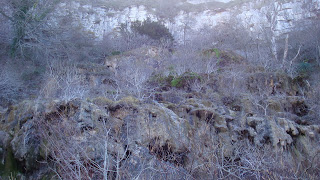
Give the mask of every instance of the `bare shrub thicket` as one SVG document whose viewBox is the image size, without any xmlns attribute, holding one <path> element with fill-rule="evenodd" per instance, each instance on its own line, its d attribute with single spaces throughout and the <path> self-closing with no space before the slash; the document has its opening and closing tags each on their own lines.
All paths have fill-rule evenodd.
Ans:
<svg viewBox="0 0 320 180">
<path fill-rule="evenodd" d="M 219 60 L 214 54 L 206 52 L 206 51 L 210 51 L 209 50 L 205 48 L 201 49 L 192 45 L 180 45 L 182 46 L 177 46 L 175 51 L 171 56 L 166 58 L 164 61 L 164 65 L 167 69 L 165 70 L 169 70 L 167 73 L 170 73 L 170 69 L 169 67 L 172 67 L 177 75 L 179 76 L 188 71 L 193 72 L 200 74 L 210 74 L 217 71 L 218 67 L 217 63 L 218 65 Z"/>
<path fill-rule="evenodd" d="M 79 127 L 77 127 L 76 121 L 72 119 L 66 119 L 65 115 L 61 114 L 57 114 L 57 117 L 51 117 L 54 119 L 43 119 L 39 127 L 42 137 L 47 143 L 45 143 L 43 148 L 45 149 L 48 158 L 45 163 L 47 163 L 58 179 L 108 179 L 108 177 L 112 177 L 113 158 L 108 154 L 108 144 L 111 140 L 109 142 L 109 131 L 104 123 L 99 126 L 100 128 L 99 133 L 95 132 L 85 132 L 83 133 Z M 90 146 L 92 142 L 96 146 L 94 147 Z M 97 158 L 103 158 L 101 159 L 95 159 Z"/>
<path fill-rule="evenodd" d="M 239 138 L 236 143 L 235 141 L 232 145 L 219 142 L 219 138 L 215 135 L 211 135 L 209 139 L 197 141 L 192 147 L 197 147 L 190 152 L 194 155 L 198 156 L 197 160 L 202 160 L 203 164 L 199 164 L 199 161 L 194 161 L 191 166 L 187 169 L 193 177 L 197 178 L 224 179 L 301 179 L 317 179 L 319 174 L 318 171 L 320 164 L 315 162 L 320 158 L 318 151 L 311 155 L 307 155 L 299 156 L 299 158 L 304 159 L 301 163 L 296 163 L 297 157 L 290 152 L 295 150 L 295 147 L 289 147 L 284 151 L 276 147 L 272 147 L 269 143 L 262 146 L 253 145 L 248 139 Z M 210 150 L 205 149 L 209 147 L 203 146 L 202 141 L 210 142 Z"/>
<path fill-rule="evenodd" d="M 251 26 L 250 24 L 243 24 L 238 18 L 233 18 L 224 23 L 217 26 L 210 30 L 210 28 L 200 30 L 205 36 L 205 40 L 201 37 L 195 37 L 193 41 L 198 47 L 206 45 L 206 46 L 210 45 L 220 49 L 231 50 L 241 54 L 253 65 L 261 66 L 267 71 L 285 71 L 294 76 L 296 69 L 296 65 L 300 62 L 306 59 L 310 60 L 314 59 L 319 65 L 319 44 L 318 40 L 319 35 L 318 20 L 314 20 L 306 22 L 300 22 L 296 23 L 296 30 L 283 34 L 278 35 L 275 31 L 275 24 L 277 23 L 275 19 L 279 10 L 278 4 L 271 7 L 271 11 L 268 15 L 269 25 L 256 24 L 255 26 L 259 26 L 258 31 L 252 32 L 249 30 Z"/>
<path fill-rule="evenodd" d="M 14 97 L 19 96 L 19 92 L 23 86 L 23 82 L 21 78 L 21 75 L 15 67 L 15 63 L 13 62 L 0 62 L 0 97 L 3 98 L 8 101 L 9 100 Z"/>
<path fill-rule="evenodd" d="M 131 32 L 124 32 L 120 31 L 120 35 L 108 34 L 105 35 L 100 45 L 104 47 L 105 55 L 112 55 L 112 53 L 117 52 L 124 52 L 132 50 L 140 47 L 146 45 L 157 45 L 157 42 L 145 35 L 135 34 Z"/>
<path fill-rule="evenodd" d="M 11 31 L 6 35 L 12 35 L 11 39 L 12 39 L 10 54 L 13 56 L 17 56 L 26 58 L 30 58 L 29 55 L 33 50 L 38 48 L 39 42 L 44 41 L 43 37 L 45 34 L 43 30 L 46 20 L 59 1 L 52 1 L 44 0 L 46 1 L 32 0 L 22 0 L 24 1 L 16 0 L 11 0 L 9 1 L 3 2 L 2 1 L 3 5 L 0 10 L 1 15 L 6 18 L 8 22 L 12 25 Z"/>
<path fill-rule="evenodd" d="M 114 77 L 113 84 L 106 87 L 105 89 L 106 90 L 102 92 L 103 96 L 107 98 L 111 99 L 115 101 L 117 101 L 125 96 L 124 91 L 124 90 L 126 90 L 121 87 L 122 83 L 121 84 L 121 79 L 117 78 L 115 78 Z"/>
<path fill-rule="evenodd" d="M 153 70 L 150 66 L 145 63 L 147 62 L 142 62 L 137 59 L 130 57 L 125 61 L 120 63 L 116 73 L 119 80 L 120 85 L 123 89 L 124 93 L 128 95 L 134 95 L 140 99 L 143 99 L 151 96 L 152 90 L 152 89 L 147 88 L 147 81 L 151 76 L 153 72 Z"/>
<path fill-rule="evenodd" d="M 56 60 L 48 63 L 47 69 L 45 77 L 46 80 L 41 91 L 41 95 L 46 98 L 53 98 L 51 97 L 60 98 L 66 100 L 70 100 L 74 98 L 83 98 L 88 92 L 88 86 L 86 82 L 86 78 L 84 74 L 78 69 L 74 63 L 70 63 Z"/>
<path fill-rule="evenodd" d="M 152 179 L 156 178 L 165 179 L 174 179 L 186 176 L 185 170 L 151 156 L 146 148 L 140 147 L 135 147 L 132 137 L 128 135 L 130 130 L 128 125 L 121 128 L 110 119 L 108 113 L 102 120 L 90 125 L 81 124 L 81 127 L 77 125 L 79 120 L 70 118 L 62 108 L 60 112 L 54 113 L 50 116 L 40 117 L 38 127 L 43 143 L 43 150 L 47 158 L 44 162 L 54 174 L 54 178 L 61 179 L 73 179 L 77 180 L 88 179 Z"/>
<path fill-rule="evenodd" d="M 174 69 L 175 73 L 179 76 L 188 71 L 198 70 L 195 68 L 197 65 L 197 61 L 199 61 L 199 57 L 197 53 L 199 53 L 194 50 L 195 49 L 182 47 L 183 48 L 178 49 L 177 52 L 174 53 L 168 61 L 168 67 L 172 66 Z"/>
</svg>

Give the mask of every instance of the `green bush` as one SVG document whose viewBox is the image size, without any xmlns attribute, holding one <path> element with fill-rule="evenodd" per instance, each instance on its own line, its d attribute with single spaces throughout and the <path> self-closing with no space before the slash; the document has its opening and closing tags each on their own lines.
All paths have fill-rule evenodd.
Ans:
<svg viewBox="0 0 320 180">
<path fill-rule="evenodd" d="M 166 39 L 172 40 L 173 42 L 173 37 L 168 28 L 163 25 L 163 24 L 159 22 L 153 21 L 149 18 L 143 21 L 136 21 L 131 24 L 131 28 L 133 31 L 138 33 L 142 35 L 146 35 L 155 40 Z"/>
<path fill-rule="evenodd" d="M 197 80 L 201 81 L 201 76 L 196 73 L 192 72 L 185 72 L 185 73 L 179 76 L 172 79 L 171 82 L 171 87 L 181 88 L 182 87 L 186 87 L 193 83 L 196 79 Z"/>
<path fill-rule="evenodd" d="M 306 60 L 302 62 L 300 62 L 297 66 L 297 71 L 299 75 L 300 76 L 305 78 L 309 77 L 312 72 L 313 68 L 312 64 L 307 60 Z"/>
<path fill-rule="evenodd" d="M 219 59 L 221 57 L 219 49 L 215 48 L 214 47 L 213 52 L 215 52 L 216 57 Z"/>
<path fill-rule="evenodd" d="M 221 54 L 220 50 L 216 48 L 211 48 L 213 49 L 208 49 L 203 52 L 205 54 L 203 55 L 210 56 L 214 53 L 214 54 L 216 57 L 216 58 L 220 59 L 221 55 Z"/>
<path fill-rule="evenodd" d="M 183 84 L 182 81 L 181 77 L 176 77 L 178 78 L 174 78 L 171 82 L 171 86 L 174 87 L 178 87 L 176 88 L 181 87 L 182 87 Z"/>
<path fill-rule="evenodd" d="M 119 51 L 115 51 L 111 52 L 111 54 L 112 56 L 119 55 L 122 53 Z"/>
<path fill-rule="evenodd" d="M 162 87 L 166 87 L 171 88 L 169 87 L 180 88 L 186 88 L 196 81 L 201 81 L 201 77 L 199 74 L 192 72 L 186 72 L 181 75 L 179 75 L 179 76 L 175 74 L 176 75 L 171 74 L 167 75 L 159 74 L 154 74 L 151 79 L 150 83 L 154 83 L 158 86 Z"/>
</svg>

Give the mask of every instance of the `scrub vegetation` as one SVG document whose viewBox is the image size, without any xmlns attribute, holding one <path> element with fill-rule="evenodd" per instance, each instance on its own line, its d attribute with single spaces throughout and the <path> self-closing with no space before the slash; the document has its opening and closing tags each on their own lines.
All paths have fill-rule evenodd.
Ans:
<svg viewBox="0 0 320 180">
<path fill-rule="evenodd" d="M 190 41 L 178 43 L 165 25 L 160 22 L 149 19 L 120 25 L 118 35 L 106 34 L 100 42 L 81 27 L 73 26 L 71 18 L 56 19 L 56 24 L 50 23 L 59 0 L 7 0 L 0 3 L 0 174 L 5 179 L 39 179 L 43 178 L 62 179 L 246 179 L 319 179 L 320 157 L 319 139 L 320 127 L 320 21 L 315 18 L 310 26 L 299 27 L 274 39 L 272 29 L 263 27 L 258 37 L 253 37 L 243 24 L 234 19 L 214 27 L 204 29 Z M 183 0 L 169 1 L 105 1 L 95 0 L 81 3 L 93 3 L 96 7 L 123 8 L 132 5 L 144 5 L 161 13 L 179 7 L 188 9 L 190 4 Z M 215 3 L 218 9 L 244 1 L 225 4 Z M 195 5 L 199 10 L 211 6 L 211 3 Z"/>
</svg>

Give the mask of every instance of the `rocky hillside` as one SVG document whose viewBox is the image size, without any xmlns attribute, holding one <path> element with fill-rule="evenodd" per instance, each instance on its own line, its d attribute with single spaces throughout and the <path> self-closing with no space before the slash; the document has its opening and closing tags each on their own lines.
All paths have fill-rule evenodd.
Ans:
<svg viewBox="0 0 320 180">
<path fill-rule="evenodd" d="M 319 179 L 320 157 L 320 40 L 319 1 L 311 0 L 277 1 L 183 0 L 150 2 L 145 0 L 129 1 L 124 0 L 64 1 L 35 0 L 31 1 L 12 1 L 0 2 L 0 179 L 76 179 L 263 179 Z"/>
<path fill-rule="evenodd" d="M 1 167 L 4 177 L 11 175 L 17 178 L 38 179 L 51 177 L 55 178 L 72 179 L 88 178 L 97 179 L 109 178 L 132 179 L 148 179 L 155 176 L 161 179 L 206 179 L 225 178 L 256 179 L 270 177 L 277 179 L 281 177 L 292 178 L 318 178 L 319 138 L 320 126 L 308 121 L 305 116 L 308 112 L 304 99 L 298 96 L 272 97 L 267 100 L 268 115 L 257 114 L 258 104 L 246 94 L 236 97 L 223 97 L 218 94 L 213 94 L 203 99 L 199 93 L 171 93 L 163 92 L 157 94 L 157 99 L 142 101 L 132 97 L 127 97 L 115 102 L 103 97 L 99 97 L 88 99 L 74 99 L 69 101 L 53 100 L 29 100 L 1 109 L 1 158 L 3 163 Z M 273 75 L 262 74 L 262 78 L 269 82 L 273 80 L 268 78 Z M 281 77 L 274 76 L 275 83 L 282 81 Z M 56 168 L 52 173 L 51 168 Z"/>
<path fill-rule="evenodd" d="M 313 109 L 307 97 L 318 91 L 307 87 L 308 80 L 291 78 L 282 72 L 272 73 L 246 64 L 241 56 L 227 52 L 222 52 L 219 72 L 208 74 L 197 74 L 189 71 L 179 75 L 154 75 L 147 82 L 146 88 L 157 88 L 150 92 L 127 91 L 137 97 L 119 95 L 120 100 L 111 100 L 106 97 L 115 99 L 118 92 L 114 91 L 101 95 L 86 95 L 86 98 L 70 98 L 63 100 L 50 97 L 27 100 L 1 108 L 0 116 L 1 120 L 1 166 L 2 177 L 13 177 L 19 179 L 44 179 L 48 178 L 59 179 L 148 179 L 155 177 L 162 179 L 214 179 L 218 178 L 241 179 L 287 178 L 318 179 L 318 171 L 320 127 L 317 109 Z M 119 55 L 111 56 L 107 59 L 105 65 L 79 65 L 80 73 L 85 73 L 87 77 L 86 83 L 94 89 L 111 86 L 116 83 L 116 76 L 126 77 L 116 69 L 121 69 L 122 63 L 136 59 L 150 67 L 154 66 L 161 53 L 168 54 L 168 51 L 156 51 L 157 48 L 142 48 Z M 228 70 L 233 63 L 246 69 L 246 75 L 241 79 L 227 76 Z M 118 62 L 118 67 L 112 67 L 109 62 Z M 302 92 L 301 87 L 306 88 Z"/>
</svg>

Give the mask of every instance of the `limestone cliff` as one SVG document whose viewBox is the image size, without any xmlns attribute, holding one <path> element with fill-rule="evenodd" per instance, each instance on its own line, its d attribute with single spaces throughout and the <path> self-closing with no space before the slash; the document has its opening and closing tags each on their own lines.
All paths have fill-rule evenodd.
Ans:
<svg viewBox="0 0 320 180">
<path fill-rule="evenodd" d="M 255 37 L 260 33 L 262 33 L 262 29 L 269 28 L 278 36 L 299 28 L 310 25 L 319 17 L 320 6 L 320 2 L 316 0 L 272 1 L 266 1 L 262 0 L 256 1 L 189 1 L 186 2 L 174 1 L 170 4 L 159 2 L 152 5 L 143 2 L 139 3 L 130 3 L 127 8 L 123 5 L 120 6 L 121 2 L 117 3 L 99 2 L 101 3 L 84 3 L 76 0 L 60 3 L 55 13 L 52 18 L 52 24 L 63 18 L 72 18 L 72 24 L 75 26 L 82 26 L 87 32 L 95 35 L 97 39 L 102 39 L 104 35 L 111 33 L 116 33 L 121 23 L 129 23 L 137 20 L 141 21 L 150 18 L 155 21 L 161 21 L 167 26 L 178 42 L 191 40 L 196 34 L 196 32 L 203 28 L 214 27 L 222 24 L 231 20 L 241 22 L 245 28 L 253 33 Z M 301 24 L 302 20 L 305 24 Z"/>
</svg>

